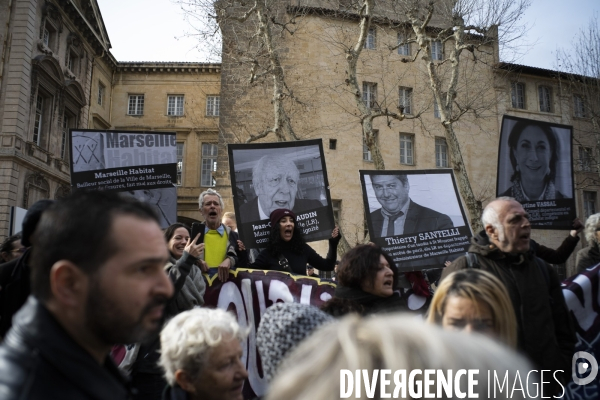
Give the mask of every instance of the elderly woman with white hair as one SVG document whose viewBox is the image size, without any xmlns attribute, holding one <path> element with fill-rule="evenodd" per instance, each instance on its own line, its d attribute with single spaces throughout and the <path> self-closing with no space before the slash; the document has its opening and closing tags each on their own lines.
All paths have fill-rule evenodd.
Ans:
<svg viewBox="0 0 600 400">
<path fill-rule="evenodd" d="M 577 253 L 576 262 L 577 273 L 580 273 L 586 270 L 587 268 L 592 267 L 600 263 L 600 251 L 599 247 L 600 233 L 600 213 L 596 213 L 588 217 L 586 222 L 584 231 L 588 246 L 582 249 Z"/>
<path fill-rule="evenodd" d="M 232 313 L 219 309 L 196 308 L 179 314 L 168 322 L 161 332 L 161 353 L 160 364 L 164 370 L 166 379 L 170 386 L 163 394 L 163 400 L 243 400 L 242 389 L 248 374 L 242 361 L 243 350 L 241 345 L 248 334 L 238 324 Z"/>
</svg>

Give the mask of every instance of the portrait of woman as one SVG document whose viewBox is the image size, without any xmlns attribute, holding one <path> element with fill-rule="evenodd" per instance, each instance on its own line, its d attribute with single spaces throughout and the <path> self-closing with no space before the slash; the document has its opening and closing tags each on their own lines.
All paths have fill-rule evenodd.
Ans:
<svg viewBox="0 0 600 400">
<path fill-rule="evenodd" d="M 518 120 L 514 126 L 508 138 L 509 156 L 513 171 L 510 181 L 512 185 L 500 195 L 514 197 L 518 202 L 542 200 L 564 199 L 565 195 L 558 190 L 555 184 L 558 156 L 558 143 L 557 138 L 550 126 L 543 124 L 536 124 L 523 120 Z"/>
</svg>

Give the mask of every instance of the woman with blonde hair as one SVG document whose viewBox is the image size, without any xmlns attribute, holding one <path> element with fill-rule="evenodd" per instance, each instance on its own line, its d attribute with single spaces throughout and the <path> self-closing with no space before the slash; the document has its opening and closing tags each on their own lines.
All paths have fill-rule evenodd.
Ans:
<svg viewBox="0 0 600 400">
<path fill-rule="evenodd" d="M 282 363 L 267 395 L 266 400 L 326 400 L 342 398 L 366 399 L 371 398 L 465 398 L 468 392 L 470 397 L 489 398 L 491 388 L 496 399 L 522 398 L 526 396 L 536 397 L 535 377 L 527 375 L 532 366 L 521 355 L 484 336 L 471 336 L 444 330 L 405 314 L 391 314 L 362 317 L 352 314 L 320 328 L 294 350 Z M 512 383 L 520 379 L 519 390 L 511 392 L 506 386 L 498 391 L 493 387 L 495 377 Z M 472 371 L 472 379 L 468 379 L 467 371 Z M 443 382 L 451 382 L 449 386 Z"/>
<path fill-rule="evenodd" d="M 427 321 L 441 326 L 445 329 L 454 330 L 463 330 L 467 332 L 478 332 L 499 339 L 505 344 L 514 349 L 517 343 L 517 325 L 514 310 L 508 293 L 502 282 L 491 273 L 477 269 L 467 269 L 452 273 L 445 278 L 435 292 L 428 312 Z"/>
</svg>

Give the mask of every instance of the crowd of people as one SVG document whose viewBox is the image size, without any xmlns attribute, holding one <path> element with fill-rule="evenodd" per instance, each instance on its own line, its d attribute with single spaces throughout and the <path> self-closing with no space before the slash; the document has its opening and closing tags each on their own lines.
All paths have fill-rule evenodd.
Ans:
<svg viewBox="0 0 600 400">
<path fill-rule="evenodd" d="M 241 268 L 281 271 L 297 275 L 314 276 L 314 271 L 335 271 L 335 293 L 319 308 L 305 304 L 267 304 L 255 337 L 262 364 L 261 372 L 269 383 L 266 399 L 337 399 L 343 386 L 340 370 L 426 370 L 473 369 L 506 371 L 512 377 L 533 370 L 552 370 L 557 378 L 538 387 L 548 396 L 559 395 L 569 379 L 576 338 L 555 269 L 547 263 L 566 259 L 574 251 L 582 225 L 577 222 L 562 246 L 554 250 L 533 242 L 527 211 L 512 197 L 500 197 L 487 204 L 481 217 L 484 230 L 475 236 L 467 253 L 445 267 L 426 316 L 419 317 L 410 310 L 398 286 L 401 275 L 391 257 L 374 243 L 357 245 L 336 261 L 341 233 L 334 227 L 325 259 L 305 242 L 293 209 L 277 208 L 270 212 L 270 242 L 254 258 L 238 236 L 234 213 L 225 213 L 222 196 L 211 188 L 199 195 L 199 207 L 204 220 L 198 233 L 180 222 L 160 230 L 159 219 L 149 205 L 111 193 L 78 191 L 63 200 L 38 202 L 26 213 L 22 234 L 8 238 L 0 248 L 5 263 L 0 266 L 0 392 L 5 399 L 162 399 L 173 400 L 240 399 L 248 373 L 242 359 L 249 329 L 228 311 L 204 307 L 205 273 L 214 274 L 223 284 L 230 279 L 230 271 Z M 599 263 L 600 213 L 587 219 L 584 232 L 589 246 L 576 254 L 579 272 Z M 118 368 L 110 354 L 116 344 L 127 345 L 130 358 Z M 382 187 L 382 197 L 394 188 Z M 455 384 L 462 388 L 467 383 L 457 380 Z M 364 392 L 354 398 L 366 398 Z"/>
</svg>

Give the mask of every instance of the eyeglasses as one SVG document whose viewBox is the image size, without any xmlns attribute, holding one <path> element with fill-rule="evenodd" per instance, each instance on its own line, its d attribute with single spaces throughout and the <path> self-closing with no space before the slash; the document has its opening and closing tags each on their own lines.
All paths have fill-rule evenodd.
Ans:
<svg viewBox="0 0 600 400">
<path fill-rule="evenodd" d="M 27 247 L 20 247 L 22 248 L 14 249 L 10 252 L 13 253 L 21 253 L 21 254 L 25 252 L 26 248 Z"/>
</svg>

